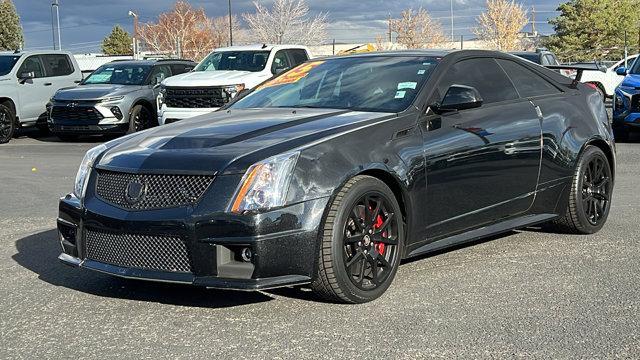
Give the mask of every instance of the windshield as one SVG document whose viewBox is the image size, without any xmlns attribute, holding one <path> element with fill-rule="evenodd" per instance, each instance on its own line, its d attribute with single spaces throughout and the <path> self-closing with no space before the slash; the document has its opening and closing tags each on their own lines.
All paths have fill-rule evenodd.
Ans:
<svg viewBox="0 0 640 360">
<path fill-rule="evenodd" d="M 233 104 L 231 108 L 245 108 L 300 107 L 345 109 L 382 112 L 399 112 L 405 110 L 413 101 L 424 83 L 433 72 L 440 59 L 435 57 L 413 56 L 377 56 L 373 57 L 350 57 L 308 62 L 297 67 L 261 85 L 253 92 Z"/>
<path fill-rule="evenodd" d="M 0 57 L 0 76 L 3 76 L 9 74 L 19 59 L 21 55 L 3 55 L 1 56 Z"/>
<path fill-rule="evenodd" d="M 215 52 L 206 57 L 194 70 L 197 71 L 209 71 L 222 70 L 241 71 L 258 72 L 264 70 L 270 53 L 270 51 L 227 51 L 223 52 Z"/>
<path fill-rule="evenodd" d="M 627 73 L 631 74 L 640 75 L 640 61 L 637 61 L 638 58 L 629 61 L 629 65 L 630 71 Z M 621 65 L 624 66 L 624 65 L 625 64 Z"/>
<path fill-rule="evenodd" d="M 110 63 L 100 67 L 84 80 L 83 84 L 109 84 L 132 85 L 143 85 L 144 82 L 151 68 L 151 65 L 127 64 Z"/>
</svg>

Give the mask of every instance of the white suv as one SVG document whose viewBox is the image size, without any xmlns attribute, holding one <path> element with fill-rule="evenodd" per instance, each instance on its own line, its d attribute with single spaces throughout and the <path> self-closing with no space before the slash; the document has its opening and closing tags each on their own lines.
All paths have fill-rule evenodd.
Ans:
<svg viewBox="0 0 640 360">
<path fill-rule="evenodd" d="M 74 58 L 70 53 L 55 51 L 45 51 L 41 52 L 6 52 L 0 53 L 0 144 L 9 141 L 17 127 L 38 126 L 45 130 L 47 126 L 47 104 L 56 91 L 65 87 L 75 86 L 82 81 L 82 74 Z"/>
<path fill-rule="evenodd" d="M 310 56 L 308 49 L 302 46 L 288 45 L 253 45 L 220 48 L 211 53 L 195 68 L 191 72 L 167 78 L 163 81 L 157 103 L 158 107 L 158 123 L 161 125 L 179 120 L 212 112 L 223 106 L 236 96 L 239 92 L 245 89 L 251 89 L 272 77 L 290 69 L 308 60 Z"/>
<path fill-rule="evenodd" d="M 622 67 L 625 67 L 625 58 L 610 65 L 606 70 L 606 72 L 598 71 L 584 71 L 580 80 L 584 83 L 590 83 L 595 85 L 597 89 L 603 96 L 610 97 L 614 95 L 616 87 L 621 83 L 625 76 L 617 74 L 617 70 Z M 628 68 L 631 68 L 639 55 L 635 54 L 636 55 L 631 55 L 626 58 L 626 63 L 628 64 Z"/>
</svg>

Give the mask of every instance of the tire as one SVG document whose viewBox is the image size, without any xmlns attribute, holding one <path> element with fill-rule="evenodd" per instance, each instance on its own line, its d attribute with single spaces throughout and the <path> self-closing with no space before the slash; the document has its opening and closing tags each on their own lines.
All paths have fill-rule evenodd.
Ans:
<svg viewBox="0 0 640 360">
<path fill-rule="evenodd" d="M 16 130 L 16 121 L 15 116 L 9 107 L 4 105 L 0 104 L 0 145 L 9 142 L 12 138 Z"/>
<path fill-rule="evenodd" d="M 356 176 L 344 185 L 330 204 L 322 226 L 318 263 L 315 276 L 311 286 L 315 294 L 329 301 L 343 303 L 362 303 L 374 300 L 380 296 L 388 289 L 398 269 L 404 248 L 404 228 L 401 209 L 393 193 L 381 180 L 368 176 Z"/>
<path fill-rule="evenodd" d="M 61 141 L 66 142 L 73 142 L 78 140 L 79 136 L 80 135 L 72 134 L 57 133 L 55 134 Z"/>
<path fill-rule="evenodd" d="M 153 113 L 144 106 L 139 104 L 134 106 L 131 110 L 129 116 L 129 128 L 126 133 L 129 134 L 144 130 L 151 127 Z"/>
<path fill-rule="evenodd" d="M 551 224 L 553 229 L 564 233 L 577 234 L 592 234 L 597 232 L 604 226 L 609 213 L 613 188 L 613 181 L 611 169 L 608 159 L 602 150 L 594 146 L 587 146 L 581 156 L 574 174 L 566 211 L 565 215 L 555 220 Z"/>
</svg>

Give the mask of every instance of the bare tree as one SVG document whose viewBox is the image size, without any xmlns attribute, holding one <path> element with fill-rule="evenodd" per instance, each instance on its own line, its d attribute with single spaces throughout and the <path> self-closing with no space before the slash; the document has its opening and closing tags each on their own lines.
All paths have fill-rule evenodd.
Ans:
<svg viewBox="0 0 640 360">
<path fill-rule="evenodd" d="M 318 45 L 324 43 L 327 37 L 326 26 L 327 13 L 321 13 L 312 18 L 309 15 L 309 9 L 304 0 L 275 0 L 272 9 L 265 8 L 256 1 L 253 2 L 257 12 L 250 14 L 244 14 L 243 17 L 251 31 L 251 36 L 257 41 L 264 43 L 276 44 L 291 43 L 310 45 Z"/>
<path fill-rule="evenodd" d="M 203 8 L 196 9 L 184 0 L 176 2 L 172 11 L 160 15 L 157 24 L 153 22 L 142 24 L 139 29 L 139 36 L 146 46 L 147 50 L 159 53 L 177 54 L 183 57 L 197 60 L 201 59 L 214 49 L 227 44 L 229 39 L 229 25 L 228 16 L 214 19 L 207 17 Z M 235 33 L 239 28 L 237 18 L 231 17 Z"/>
<path fill-rule="evenodd" d="M 518 34 L 528 22 L 527 16 L 526 12 L 522 6 L 512 0 L 487 0 L 486 6 L 486 10 L 477 18 L 478 26 L 474 31 L 476 35 L 490 46 L 499 50 L 507 51 L 516 49 L 519 44 Z"/>
<path fill-rule="evenodd" d="M 397 42 L 409 49 L 430 48 L 442 46 L 447 40 L 444 34 L 440 23 L 432 18 L 426 10 L 420 8 L 416 11 L 409 9 L 402 11 L 400 18 L 391 20 L 391 31 L 397 33 Z"/>
</svg>

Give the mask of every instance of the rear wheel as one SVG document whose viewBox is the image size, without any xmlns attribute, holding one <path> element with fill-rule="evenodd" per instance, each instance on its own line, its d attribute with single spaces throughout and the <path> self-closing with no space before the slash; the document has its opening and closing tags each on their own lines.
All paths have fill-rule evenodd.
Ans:
<svg viewBox="0 0 640 360">
<path fill-rule="evenodd" d="M 135 105 L 132 109 L 130 113 L 129 119 L 129 128 L 127 132 L 128 134 L 136 132 L 141 131 L 150 127 L 152 123 L 152 113 L 145 106 L 141 105 Z"/>
<path fill-rule="evenodd" d="M 609 212 L 613 186 L 612 173 L 608 159 L 601 149 L 594 146 L 587 146 L 581 157 L 573 179 L 569 201 L 565 215 L 552 223 L 556 229 L 566 233 L 585 234 L 591 234 L 600 230 L 606 222 Z"/>
<path fill-rule="evenodd" d="M 0 144 L 6 143 L 10 141 L 14 134 L 16 127 L 15 115 L 13 113 L 10 108 L 4 105 L 0 104 Z"/>
<path fill-rule="evenodd" d="M 350 180 L 340 191 L 332 203 L 325 220 L 319 255 L 318 269 L 312 287 L 315 293 L 329 301 L 351 303 L 364 303 L 375 299 L 384 293 L 390 285 L 398 269 L 403 249 L 404 231 L 400 207 L 392 191 L 380 180 L 367 176 L 357 176 Z"/>
</svg>

